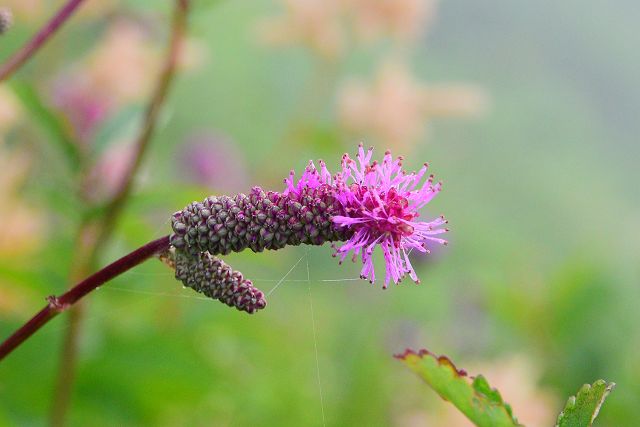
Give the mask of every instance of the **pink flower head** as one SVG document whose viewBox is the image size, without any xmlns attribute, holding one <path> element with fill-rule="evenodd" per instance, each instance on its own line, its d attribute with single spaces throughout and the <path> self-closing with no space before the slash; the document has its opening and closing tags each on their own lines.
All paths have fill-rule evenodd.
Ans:
<svg viewBox="0 0 640 427">
<path fill-rule="evenodd" d="M 295 184 L 295 172 L 291 169 L 289 177 L 284 180 L 284 182 L 287 186 L 283 193 L 285 196 L 291 193 L 300 197 L 306 188 L 315 189 L 325 185 L 331 186 L 332 180 L 330 172 L 328 170 L 324 161 L 320 160 L 320 171 L 318 171 L 312 161 L 309 162 L 301 178 Z"/>
<path fill-rule="evenodd" d="M 343 208 L 343 212 L 332 216 L 333 223 L 340 228 L 347 228 L 351 231 L 349 239 L 335 251 L 341 262 L 352 252 L 354 261 L 360 255 L 363 263 L 361 277 L 369 279 L 372 284 L 375 280 L 373 253 L 376 246 L 381 246 L 386 266 L 385 289 L 391 280 L 397 284 L 407 274 L 418 284 L 419 280 L 409 259 L 409 254 L 413 249 L 428 254 L 428 243 L 447 244 L 446 240 L 436 237 L 449 230 L 441 227 L 448 222 L 441 216 L 430 221 L 418 221 L 419 210 L 441 191 L 442 183 L 434 184 L 432 174 L 424 180 L 428 167 L 427 163 L 417 172 L 407 174 L 402 168 L 402 158 L 393 159 L 390 152 L 386 151 L 382 164 L 372 160 L 373 148 L 366 151 L 361 144 L 355 161 L 345 154 L 342 160 L 342 170 L 332 178 L 323 161 L 319 172 L 311 161 L 299 181 L 295 184 L 293 171 L 285 182 L 287 186 L 283 194 L 292 193 L 299 197 L 307 188 L 325 187 L 332 190 L 333 195 Z"/>
</svg>

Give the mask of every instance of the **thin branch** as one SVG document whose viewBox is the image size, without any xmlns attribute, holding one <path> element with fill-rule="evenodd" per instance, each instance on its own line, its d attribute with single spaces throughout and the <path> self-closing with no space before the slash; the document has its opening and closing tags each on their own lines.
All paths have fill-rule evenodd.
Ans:
<svg viewBox="0 0 640 427">
<path fill-rule="evenodd" d="M 9 77 L 35 54 L 55 33 L 71 16 L 84 0 L 69 0 L 47 24 L 30 40 L 18 51 L 5 62 L 0 68 L 0 82 L 5 80 Z"/>
<path fill-rule="evenodd" d="M 50 320 L 70 307 L 96 288 L 140 264 L 151 257 L 158 255 L 167 250 L 171 244 L 168 235 L 148 243 L 114 262 L 82 281 L 65 293 L 59 296 L 51 296 L 47 297 L 48 304 L 38 313 L 15 332 L 0 345 L 0 361 L 3 359 Z"/>
<path fill-rule="evenodd" d="M 142 162 L 157 124 L 159 114 L 166 98 L 169 89 L 174 78 L 186 31 L 189 0 L 176 0 L 172 23 L 171 38 L 164 65 L 159 80 L 146 111 L 144 122 L 140 133 L 136 141 L 135 156 L 128 171 L 124 175 L 118 189 L 105 210 L 103 226 L 98 237 L 98 249 L 111 233 L 116 221 L 124 206 L 132 190 L 135 176 Z"/>
</svg>

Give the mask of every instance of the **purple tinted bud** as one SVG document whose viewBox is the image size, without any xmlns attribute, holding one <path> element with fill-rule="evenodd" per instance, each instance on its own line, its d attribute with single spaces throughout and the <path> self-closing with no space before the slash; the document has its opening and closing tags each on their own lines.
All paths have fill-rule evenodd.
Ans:
<svg viewBox="0 0 640 427">
<path fill-rule="evenodd" d="M 266 302 L 263 292 L 253 286 L 252 282 L 244 278 L 240 272 L 234 270 L 221 260 L 205 252 L 192 257 L 176 251 L 172 256 L 175 269 L 175 277 L 188 287 L 211 298 L 216 299 L 230 306 L 251 314 L 266 307 Z"/>
<path fill-rule="evenodd" d="M 255 187 L 248 198 L 242 193 L 232 197 L 227 196 L 209 197 L 201 203 L 195 202 L 173 215 L 172 226 L 174 233 L 171 238 L 173 246 L 193 256 L 206 251 L 214 255 L 236 252 L 249 248 L 256 252 L 260 252 L 266 249 L 276 250 L 288 245 L 307 244 L 320 245 L 328 241 L 345 241 L 351 234 L 350 229 L 335 225 L 331 220 L 335 212 L 343 212 L 339 202 L 331 195 L 334 190 L 331 186 L 326 185 L 315 188 L 305 188 L 299 196 L 273 192 L 264 192 L 260 187 Z M 302 204 L 295 199 L 300 199 L 307 204 Z"/>
</svg>

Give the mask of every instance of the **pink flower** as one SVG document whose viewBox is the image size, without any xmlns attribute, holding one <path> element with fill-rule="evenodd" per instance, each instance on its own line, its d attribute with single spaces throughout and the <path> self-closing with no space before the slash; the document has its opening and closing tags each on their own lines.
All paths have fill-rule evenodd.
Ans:
<svg viewBox="0 0 640 427">
<path fill-rule="evenodd" d="M 97 93 L 88 81 L 79 76 L 64 76 L 54 82 L 53 93 L 52 97 L 54 105 L 62 110 L 67 117 L 76 135 L 82 143 L 87 144 L 93 139 L 99 128 L 113 111 L 114 105 L 105 97 Z"/>
<path fill-rule="evenodd" d="M 311 161 L 297 183 L 293 170 L 285 181 L 286 187 L 282 193 L 253 188 L 250 195 L 238 194 L 234 196 L 210 196 L 202 202 L 194 202 L 172 216 L 172 230 L 171 243 L 179 252 L 194 255 L 205 252 L 214 255 L 236 252 L 249 248 L 255 252 L 281 249 L 288 245 L 333 243 L 341 262 L 352 252 L 354 262 L 359 255 L 364 263 L 360 277 L 375 281 L 373 254 L 375 248 L 380 245 L 386 265 L 385 289 L 391 280 L 397 284 L 407 274 L 418 284 L 418 278 L 408 256 L 414 250 L 428 254 L 430 244 L 447 244 L 445 240 L 437 236 L 449 230 L 441 227 L 448 222 L 442 216 L 426 222 L 417 220 L 420 211 L 441 189 L 441 183 L 433 184 L 433 176 L 425 177 L 428 168 L 426 164 L 417 172 L 407 174 L 402 168 L 402 158 L 393 159 L 391 153 L 387 151 L 382 162 L 372 161 L 373 148 L 366 151 L 361 144 L 355 161 L 345 154 L 342 160 L 342 170 L 332 177 L 324 162 L 320 161 L 319 171 Z M 338 249 L 334 242 L 346 242 Z"/>
<path fill-rule="evenodd" d="M 335 215 L 330 219 L 339 228 L 349 229 L 351 237 L 335 251 L 341 262 L 352 252 L 354 261 L 360 255 L 363 265 L 360 277 L 369 279 L 372 284 L 375 280 L 373 253 L 376 246 L 381 246 L 386 266 L 386 274 L 383 288 L 387 288 L 391 280 L 397 284 L 407 273 L 414 282 L 420 283 L 409 259 L 410 252 L 414 250 L 425 253 L 429 252 L 428 244 L 447 244 L 446 240 L 437 236 L 449 230 L 441 227 L 448 222 L 441 216 L 430 221 L 418 221 L 419 211 L 441 191 L 442 183 L 434 184 L 432 174 L 424 180 L 428 167 L 427 163 L 417 172 L 407 174 L 402 168 L 402 158 L 393 159 L 390 152 L 386 151 L 382 164 L 372 160 L 373 148 L 366 151 L 361 144 L 355 161 L 345 154 L 342 160 L 342 170 L 332 178 L 323 161 L 319 172 L 311 161 L 299 181 L 295 184 L 293 171 L 285 182 L 287 186 L 283 194 L 293 193 L 299 197 L 306 188 L 332 187 L 333 195 L 343 208 L 343 215 Z"/>
</svg>

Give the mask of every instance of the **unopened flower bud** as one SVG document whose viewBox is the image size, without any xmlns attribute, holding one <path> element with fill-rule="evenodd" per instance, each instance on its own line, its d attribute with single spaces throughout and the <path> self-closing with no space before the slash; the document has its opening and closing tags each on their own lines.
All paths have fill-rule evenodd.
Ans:
<svg viewBox="0 0 640 427">
<path fill-rule="evenodd" d="M 175 271 L 175 277 L 188 287 L 210 298 L 218 300 L 239 310 L 252 314 L 266 306 L 266 302 L 263 292 L 253 286 L 252 282 L 244 278 L 241 272 L 235 271 L 227 264 L 206 252 L 191 256 L 176 251 L 171 255 Z"/>
<path fill-rule="evenodd" d="M 245 195 L 209 197 L 202 202 L 194 202 L 181 211 L 175 213 L 172 218 L 172 245 L 180 250 L 193 255 L 206 251 L 214 255 L 223 254 L 250 248 L 255 252 L 260 252 L 265 249 L 280 249 L 287 245 L 309 244 L 320 245 L 328 241 L 344 241 L 350 236 L 349 230 L 331 223 L 332 212 L 342 212 L 339 204 L 332 196 L 333 188 L 328 185 L 315 188 L 308 187 L 299 195 L 264 191 L 259 187 L 254 187 L 249 197 Z"/>
</svg>

